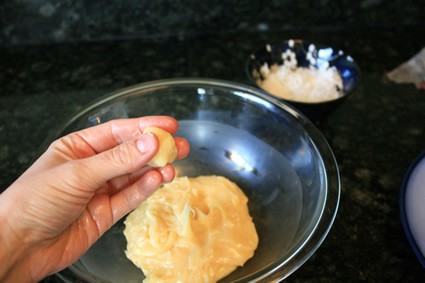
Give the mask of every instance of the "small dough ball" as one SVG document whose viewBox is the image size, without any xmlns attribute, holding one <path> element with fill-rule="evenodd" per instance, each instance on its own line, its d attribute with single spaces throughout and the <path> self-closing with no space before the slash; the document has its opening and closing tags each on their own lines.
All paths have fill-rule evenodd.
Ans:
<svg viewBox="0 0 425 283">
<path fill-rule="evenodd" d="M 159 147 L 158 151 L 154 156 L 148 163 L 149 166 L 156 167 L 162 167 L 169 163 L 173 162 L 176 159 L 178 151 L 173 137 L 170 133 L 162 129 L 155 127 L 148 127 L 144 129 L 143 133 L 152 133 L 156 135 L 159 141 Z"/>
</svg>

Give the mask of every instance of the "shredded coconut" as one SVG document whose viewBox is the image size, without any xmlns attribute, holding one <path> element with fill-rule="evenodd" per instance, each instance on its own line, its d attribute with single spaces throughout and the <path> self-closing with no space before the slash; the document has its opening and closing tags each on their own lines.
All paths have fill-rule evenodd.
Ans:
<svg viewBox="0 0 425 283">
<path fill-rule="evenodd" d="M 274 64 L 270 66 L 265 62 L 260 68 L 257 82 L 258 86 L 272 94 L 281 98 L 301 102 L 320 102 L 333 100 L 343 95 L 343 84 L 342 79 L 338 71 L 334 66 L 330 67 L 328 62 L 317 58 L 316 53 L 316 47 L 312 44 L 308 46 L 306 58 L 309 63 L 309 67 L 298 67 L 296 55 L 292 50 L 293 42 L 289 43 L 290 48 L 283 52 L 280 57 L 284 60 L 282 65 Z"/>
</svg>

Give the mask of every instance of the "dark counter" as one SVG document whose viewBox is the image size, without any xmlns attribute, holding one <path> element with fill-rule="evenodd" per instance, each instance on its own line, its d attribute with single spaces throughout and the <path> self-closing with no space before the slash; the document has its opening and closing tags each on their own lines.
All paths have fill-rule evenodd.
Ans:
<svg viewBox="0 0 425 283">
<path fill-rule="evenodd" d="M 425 130 L 425 91 L 419 91 L 412 85 L 398 85 L 388 81 L 385 73 L 411 57 L 425 45 L 425 33 L 423 27 L 392 28 L 291 30 L 287 31 L 270 30 L 262 32 L 221 32 L 170 37 L 153 37 L 143 40 L 137 40 L 0 47 L 2 62 L 0 69 L 0 186 L 2 191 L 18 177 L 38 153 L 38 149 L 45 138 L 71 115 L 93 100 L 111 91 L 130 85 L 151 80 L 175 77 L 209 77 L 245 83 L 249 83 L 244 68 L 251 51 L 267 43 L 289 38 L 302 38 L 321 43 L 326 43 L 345 50 L 357 60 L 362 70 L 361 83 L 357 89 L 329 119 L 317 125 L 331 144 L 340 167 L 342 183 L 342 193 L 339 211 L 332 230 L 320 248 L 302 267 L 289 277 L 288 282 L 424 282 L 425 273 L 408 244 L 401 227 L 398 205 L 400 185 L 409 164 L 424 150 Z M 45 282 L 60 281 L 54 276 L 50 276 Z"/>
</svg>

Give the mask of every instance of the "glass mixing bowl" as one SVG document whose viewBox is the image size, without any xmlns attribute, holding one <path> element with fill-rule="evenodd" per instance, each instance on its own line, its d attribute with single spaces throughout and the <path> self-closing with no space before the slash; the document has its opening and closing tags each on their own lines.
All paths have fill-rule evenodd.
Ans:
<svg viewBox="0 0 425 283">
<path fill-rule="evenodd" d="M 237 183 L 249 198 L 249 209 L 259 235 L 259 245 L 254 257 L 220 282 L 264 282 L 279 281 L 287 277 L 304 263 L 316 250 L 325 238 L 330 229 L 337 212 L 340 192 L 340 179 L 336 161 L 328 143 L 314 125 L 294 108 L 258 89 L 229 82 L 206 79 L 171 79 L 139 84 L 107 95 L 89 106 L 66 122 L 55 134 L 46 141 L 44 148 L 54 140 L 68 133 L 92 126 L 112 119 L 153 115 L 170 115 L 179 120 L 179 130 L 176 135 L 186 138 L 192 146 L 188 157 L 174 163 L 178 175 L 196 176 L 203 175 L 222 175 Z M 84 255 L 74 264 L 58 275 L 67 282 L 142 282 L 145 275 L 125 257 L 126 241 L 123 235 L 124 224 L 122 220 L 115 225 Z"/>
</svg>

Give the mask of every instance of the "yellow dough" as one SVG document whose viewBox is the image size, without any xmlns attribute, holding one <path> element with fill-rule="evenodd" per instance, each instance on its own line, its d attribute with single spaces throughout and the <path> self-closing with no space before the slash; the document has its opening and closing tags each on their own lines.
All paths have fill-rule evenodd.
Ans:
<svg viewBox="0 0 425 283">
<path fill-rule="evenodd" d="M 148 127 L 144 129 L 143 134 L 148 132 L 152 133 L 156 135 L 160 143 L 158 151 L 154 156 L 148 163 L 149 166 L 156 167 L 162 167 L 169 163 L 173 162 L 176 159 L 178 151 L 173 137 L 170 133 L 162 129 L 155 127 Z"/>
<path fill-rule="evenodd" d="M 141 268 L 146 277 L 145 282 L 216 282 L 244 264 L 249 259 L 253 256 L 258 244 L 258 236 L 247 206 L 248 199 L 237 185 L 224 177 L 216 176 L 202 176 L 195 178 L 181 177 L 177 178 L 171 183 L 165 185 L 153 194 L 126 218 L 124 234 L 127 240 L 127 246 L 126 255 L 135 265 Z"/>
</svg>

